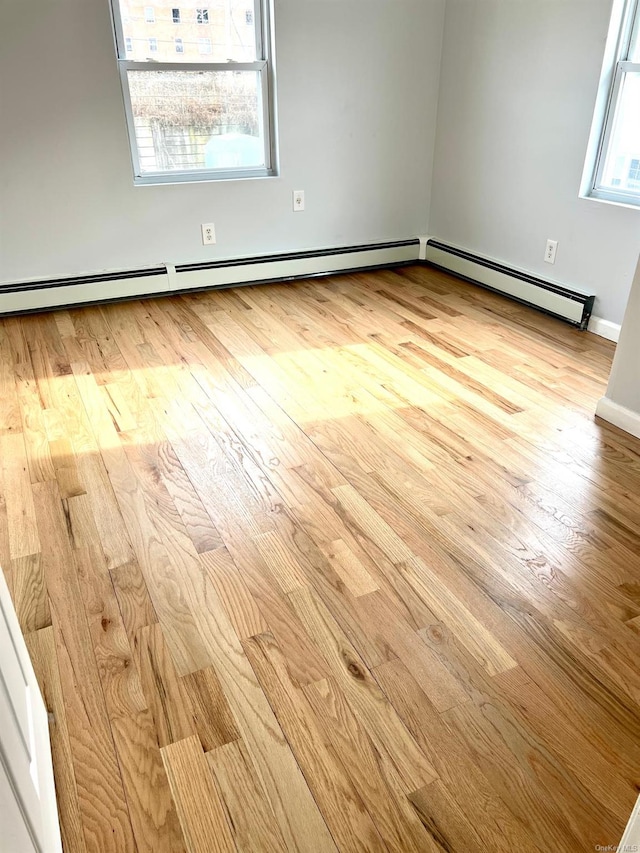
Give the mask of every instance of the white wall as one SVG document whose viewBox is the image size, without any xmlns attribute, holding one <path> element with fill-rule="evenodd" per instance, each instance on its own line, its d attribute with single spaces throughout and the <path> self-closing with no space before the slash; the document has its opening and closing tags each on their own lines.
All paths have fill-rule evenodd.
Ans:
<svg viewBox="0 0 640 853">
<path fill-rule="evenodd" d="M 605 401 L 600 402 L 597 413 L 609 420 L 610 416 L 606 400 L 625 410 L 627 420 L 631 415 L 635 424 L 635 434 L 640 436 L 640 348 L 638 344 L 638 331 L 640 327 L 640 259 L 639 259 L 626 310 L 609 380 Z M 630 424 L 622 422 L 617 424 L 625 429 L 629 429 Z"/>
<path fill-rule="evenodd" d="M 577 198 L 606 38 L 612 0 L 447 0 L 429 233 L 435 237 L 564 284 L 597 294 L 594 313 L 617 324 L 621 321 L 640 247 L 640 212 Z M 546 238 L 559 240 L 556 264 L 551 266 L 542 261 Z"/>
<path fill-rule="evenodd" d="M 92 271 L 264 253 L 410 237 L 426 232 L 431 180 L 444 0 L 275 0 L 281 176 L 275 179 L 134 188 L 107 0 L 5 0 L 0 33 L 0 281 L 69 275 Z M 201 245 L 200 222 L 216 223 L 218 245 L 206 248 Z M 291 190 L 306 190 L 306 212 L 294 214 L 291 209 Z"/>
</svg>

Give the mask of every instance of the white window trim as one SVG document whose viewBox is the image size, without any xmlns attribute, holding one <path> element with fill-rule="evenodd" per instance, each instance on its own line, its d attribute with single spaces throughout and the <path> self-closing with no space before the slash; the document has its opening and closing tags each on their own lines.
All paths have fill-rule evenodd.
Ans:
<svg viewBox="0 0 640 853">
<path fill-rule="evenodd" d="M 156 23 L 155 10 L 153 6 L 145 6 L 143 10 L 143 17 L 145 23 Z M 150 9 L 150 17 L 147 16 L 147 13 Z"/>
<path fill-rule="evenodd" d="M 127 59 L 119 4 L 119 0 L 110 0 L 117 60 L 119 68 L 134 176 L 134 184 L 139 186 L 273 177 L 278 176 L 276 124 L 276 98 L 273 54 L 274 50 L 272 18 L 273 10 L 272 0 L 254 0 L 254 14 L 256 45 L 256 61 L 246 63 L 182 62 L 169 63 L 161 62 L 140 62 Z M 139 160 L 127 73 L 131 71 L 255 71 L 259 74 L 260 84 L 259 89 L 262 124 L 265 146 L 265 166 L 254 168 L 226 168 L 180 171 L 142 172 Z"/>
<path fill-rule="evenodd" d="M 602 188 L 600 184 L 615 115 L 622 82 L 626 73 L 640 72 L 640 63 L 627 62 L 635 21 L 640 27 L 640 0 L 614 0 L 602 69 L 580 190 L 580 197 L 640 209 L 640 194 L 620 189 Z"/>
</svg>

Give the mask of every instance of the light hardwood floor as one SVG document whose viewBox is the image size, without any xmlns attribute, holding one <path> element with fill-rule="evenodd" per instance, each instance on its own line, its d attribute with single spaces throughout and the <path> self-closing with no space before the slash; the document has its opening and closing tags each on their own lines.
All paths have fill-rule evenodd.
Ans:
<svg viewBox="0 0 640 853">
<path fill-rule="evenodd" d="M 48 707 L 65 851 L 403 851 L 587 851 L 618 842 L 640 785 L 640 443 L 592 418 L 608 377 L 613 345 L 435 271 L 418 267 L 290 284 L 254 287 L 0 320 L 0 557 Z"/>
</svg>

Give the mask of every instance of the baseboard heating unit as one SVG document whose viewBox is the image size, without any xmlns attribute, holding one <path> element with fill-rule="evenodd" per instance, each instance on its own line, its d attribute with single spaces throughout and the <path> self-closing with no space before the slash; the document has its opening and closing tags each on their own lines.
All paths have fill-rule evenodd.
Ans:
<svg viewBox="0 0 640 853">
<path fill-rule="evenodd" d="M 380 268 L 396 267 L 418 262 L 420 248 L 420 240 L 416 239 L 314 250 L 176 265 L 168 263 L 145 269 L 101 273 L 74 277 L 0 284 L 0 314 L 20 313 L 87 304 L 252 284 L 289 281 L 305 278 Z"/>
<path fill-rule="evenodd" d="M 585 330 L 592 313 L 595 296 L 582 293 L 536 277 L 528 273 L 517 270 L 458 248 L 450 246 L 430 238 L 426 244 L 426 251 L 424 258 L 428 264 L 442 269 L 464 279 L 510 297 L 517 301 L 536 308 Z"/>
</svg>

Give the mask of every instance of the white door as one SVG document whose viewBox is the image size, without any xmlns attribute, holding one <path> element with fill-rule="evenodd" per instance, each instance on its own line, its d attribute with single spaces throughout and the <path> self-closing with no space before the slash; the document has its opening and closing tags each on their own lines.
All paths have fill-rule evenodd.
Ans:
<svg viewBox="0 0 640 853">
<path fill-rule="evenodd" d="M 47 714 L 16 616 L 2 570 L 0 568 L 0 852 L 7 853 L 60 853 L 62 849 L 59 829 L 50 749 Z"/>
</svg>

